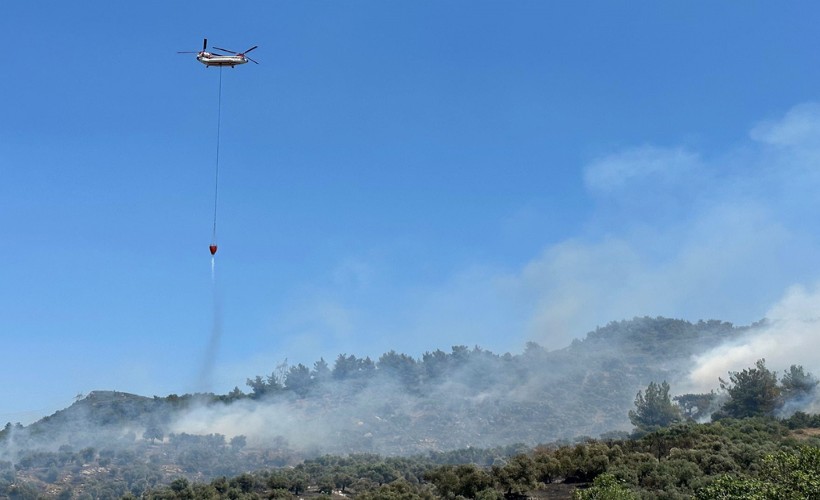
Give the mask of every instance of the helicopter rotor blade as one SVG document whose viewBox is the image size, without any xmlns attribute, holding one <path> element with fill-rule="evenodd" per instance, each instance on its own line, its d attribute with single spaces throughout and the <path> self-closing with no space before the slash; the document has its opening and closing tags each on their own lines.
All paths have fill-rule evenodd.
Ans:
<svg viewBox="0 0 820 500">
<path fill-rule="evenodd" d="M 203 52 L 206 51 L 207 47 L 207 38 L 204 38 L 203 41 L 203 46 L 202 50 Z"/>
<path fill-rule="evenodd" d="M 214 45 L 213 49 L 219 50 L 233 54 L 238 54 L 237 52 L 227 49 L 216 47 Z"/>
<path fill-rule="evenodd" d="M 251 51 L 257 48 L 259 46 L 254 46 L 250 48 L 243 52 L 243 54 L 246 54 Z"/>
<path fill-rule="evenodd" d="M 192 51 L 179 51 L 176 53 L 181 54 L 197 54 L 200 52 Z"/>
<path fill-rule="evenodd" d="M 258 65 L 259 63 L 253 59 L 247 56 L 244 56 L 245 58 L 254 63 Z"/>
</svg>

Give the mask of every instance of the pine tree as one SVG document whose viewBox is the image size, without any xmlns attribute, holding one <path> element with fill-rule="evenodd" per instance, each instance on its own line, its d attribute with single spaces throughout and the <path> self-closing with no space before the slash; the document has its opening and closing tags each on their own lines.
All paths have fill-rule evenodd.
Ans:
<svg viewBox="0 0 820 500">
<path fill-rule="evenodd" d="M 645 392 L 638 391 L 635 401 L 636 409 L 629 412 L 629 418 L 639 433 L 648 433 L 682 420 L 680 408 L 672 402 L 669 395 L 670 385 L 665 381 L 660 384 L 653 382 L 649 384 Z"/>
</svg>

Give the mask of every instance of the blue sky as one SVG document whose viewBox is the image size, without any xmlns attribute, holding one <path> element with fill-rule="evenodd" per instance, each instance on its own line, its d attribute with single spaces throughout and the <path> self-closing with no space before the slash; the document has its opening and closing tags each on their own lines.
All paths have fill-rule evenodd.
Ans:
<svg viewBox="0 0 820 500">
<path fill-rule="evenodd" d="M 462 343 L 518 353 L 529 339 L 557 349 L 601 324 L 638 315 L 725 319 L 742 325 L 758 320 L 796 284 L 814 291 L 818 278 L 818 203 L 820 138 L 820 66 L 817 62 L 819 6 L 809 2 L 624 2 L 375 1 L 199 2 L 11 2 L 4 6 L 0 34 L 7 55 L 0 87 L 4 100 L 0 124 L 0 331 L 3 341 L 0 369 L 0 420 L 27 422 L 67 405 L 77 393 L 107 388 L 154 396 L 208 389 L 223 393 L 284 361 L 309 364 L 344 353 L 377 357 L 391 348 L 413 355 Z M 200 49 L 203 36 L 213 45 L 240 50 L 259 44 L 252 56 L 261 63 L 223 70 L 217 287 L 222 332 L 208 384 L 199 378 L 214 325 L 214 293 L 207 247 L 210 241 L 219 71 L 176 51 Z"/>
</svg>

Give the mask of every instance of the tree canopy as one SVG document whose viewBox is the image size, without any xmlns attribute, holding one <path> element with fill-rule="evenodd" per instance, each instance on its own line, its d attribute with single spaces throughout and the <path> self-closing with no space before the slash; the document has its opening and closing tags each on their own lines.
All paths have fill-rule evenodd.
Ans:
<svg viewBox="0 0 820 500">
<path fill-rule="evenodd" d="M 651 381 L 645 392 L 638 391 L 635 400 L 636 410 L 629 410 L 629 419 L 640 433 L 650 432 L 682 420 L 680 408 L 672 402 L 669 394 L 670 388 L 668 382 L 664 381 L 660 384 Z"/>
<path fill-rule="evenodd" d="M 781 403 L 781 389 L 778 383 L 776 373 L 766 368 L 765 359 L 761 359 L 756 362 L 754 367 L 745 369 L 739 372 L 729 372 L 729 381 L 719 378 L 720 386 L 728 395 L 728 400 L 723 404 L 720 416 L 727 416 L 733 418 L 740 418 L 760 416 L 772 416 Z"/>
</svg>

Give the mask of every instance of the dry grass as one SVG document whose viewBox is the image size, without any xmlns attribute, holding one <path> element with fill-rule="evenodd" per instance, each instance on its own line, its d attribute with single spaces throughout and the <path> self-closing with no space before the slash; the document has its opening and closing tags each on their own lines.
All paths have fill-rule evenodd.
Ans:
<svg viewBox="0 0 820 500">
<path fill-rule="evenodd" d="M 792 432 L 791 435 L 797 439 L 801 439 L 803 440 L 812 438 L 820 436 L 820 428 L 806 428 L 802 429 L 798 429 Z"/>
</svg>

